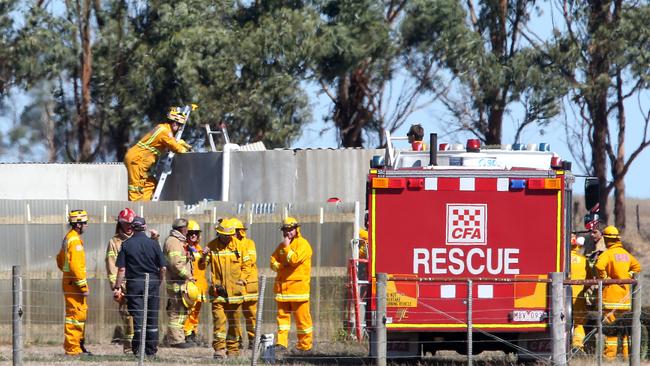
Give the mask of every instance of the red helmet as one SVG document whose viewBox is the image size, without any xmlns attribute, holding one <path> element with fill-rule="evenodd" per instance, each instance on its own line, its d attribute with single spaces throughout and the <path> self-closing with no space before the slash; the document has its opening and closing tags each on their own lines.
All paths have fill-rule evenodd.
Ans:
<svg viewBox="0 0 650 366">
<path fill-rule="evenodd" d="M 136 216 L 134 211 L 130 208 L 126 208 L 120 212 L 118 216 L 118 222 L 131 223 L 132 223 L 135 217 Z"/>
</svg>

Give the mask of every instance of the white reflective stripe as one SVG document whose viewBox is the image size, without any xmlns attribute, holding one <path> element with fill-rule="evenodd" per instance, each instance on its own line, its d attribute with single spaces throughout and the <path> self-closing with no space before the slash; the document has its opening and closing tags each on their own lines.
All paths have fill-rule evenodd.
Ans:
<svg viewBox="0 0 650 366">
<path fill-rule="evenodd" d="M 437 190 L 437 178 L 425 178 L 425 190 Z"/>
<path fill-rule="evenodd" d="M 456 296 L 456 285 L 441 285 L 440 288 L 440 297 L 443 298 L 455 298 Z"/>
<path fill-rule="evenodd" d="M 459 190 L 462 191 L 475 191 L 475 178 L 459 178 Z"/>
<path fill-rule="evenodd" d="M 280 330 L 290 330 L 290 325 L 279 325 L 278 328 Z"/>
<path fill-rule="evenodd" d="M 309 334 L 313 332 L 313 327 L 308 327 L 310 328 L 302 329 L 297 329 L 297 334 Z"/>
<path fill-rule="evenodd" d="M 498 178 L 497 181 L 497 191 L 508 191 L 509 189 L 509 178 Z"/>
<path fill-rule="evenodd" d="M 478 298 L 494 298 L 494 296 L 493 289 L 494 291 L 494 286 L 490 284 L 491 285 L 478 285 Z"/>
</svg>

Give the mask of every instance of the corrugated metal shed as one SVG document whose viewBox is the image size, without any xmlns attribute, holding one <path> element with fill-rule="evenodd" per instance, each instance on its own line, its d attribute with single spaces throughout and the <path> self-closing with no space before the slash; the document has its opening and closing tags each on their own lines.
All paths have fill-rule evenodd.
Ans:
<svg viewBox="0 0 650 366">
<path fill-rule="evenodd" d="M 228 201 L 237 202 L 324 202 L 330 197 L 337 197 L 346 202 L 365 201 L 365 180 L 369 167 L 369 162 L 373 155 L 383 154 L 383 150 L 348 149 L 310 149 L 300 150 L 238 151 L 230 153 L 230 161 Z M 173 172 L 168 179 L 161 197 L 167 200 L 181 200 L 189 205 L 203 199 L 212 200 L 223 200 L 222 193 L 221 177 L 223 173 L 223 151 L 212 153 L 196 153 L 184 154 L 175 158 Z"/>
<path fill-rule="evenodd" d="M 49 199 L 110 200 L 127 200 L 127 174 L 125 166 L 120 163 L 98 164 L 59 164 L 37 163 L 6 163 L 0 165 L 0 174 L 3 178 L 0 182 L 0 199 Z"/>
</svg>

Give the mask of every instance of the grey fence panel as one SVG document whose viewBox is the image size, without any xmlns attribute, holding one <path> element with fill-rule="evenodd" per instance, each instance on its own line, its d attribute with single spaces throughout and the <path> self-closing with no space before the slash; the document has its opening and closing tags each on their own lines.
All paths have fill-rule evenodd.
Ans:
<svg viewBox="0 0 650 366">
<path fill-rule="evenodd" d="M 285 212 L 296 217 L 302 224 L 301 231 L 310 242 L 314 251 L 312 262 L 312 278 L 318 277 L 322 293 L 327 295 L 320 303 L 320 314 L 313 314 L 315 319 L 320 319 L 330 332 L 335 332 L 342 320 L 346 260 L 353 227 L 354 203 L 327 204 L 323 203 L 303 203 L 297 204 L 275 203 L 246 203 L 203 201 L 196 205 L 186 206 L 177 201 L 135 203 L 122 201 L 28 200 L 24 201 L 0 200 L 0 254 L 0 307 L 7 309 L 11 307 L 11 266 L 18 264 L 23 265 L 25 292 L 25 338 L 27 343 L 61 343 L 63 335 L 64 304 L 61 287 L 61 273 L 56 266 L 55 259 L 64 236 L 69 229 L 66 220 L 66 209 L 86 209 L 91 217 L 83 237 L 86 253 L 86 264 L 90 290 L 87 329 L 87 341 L 106 343 L 116 336 L 116 328 L 120 323 L 117 305 L 113 302 L 105 271 L 105 251 L 108 240 L 114 235 L 116 226 L 115 217 L 123 207 L 132 207 L 138 214 L 142 212 L 147 220 L 148 228 L 158 230 L 161 235 L 161 245 L 171 229 L 171 223 L 178 215 L 198 222 L 203 229 L 201 244 L 205 244 L 215 238 L 214 223 L 217 218 L 237 216 L 248 226 L 248 235 L 256 242 L 258 257 L 257 264 L 260 272 L 269 276 L 264 313 L 265 333 L 275 330 L 274 274 L 269 267 L 269 258 L 283 237 L 279 228 Z M 0 313 L 0 342 L 11 342 L 11 312 Z M 210 304 L 204 304 L 201 316 L 203 337 L 209 341 L 212 335 Z M 315 263 L 321 210 L 324 214 L 321 234 L 321 268 Z M 165 301 L 166 293 L 161 291 L 161 329 L 166 329 Z M 316 293 L 316 281 L 312 280 L 312 293 Z"/>
</svg>

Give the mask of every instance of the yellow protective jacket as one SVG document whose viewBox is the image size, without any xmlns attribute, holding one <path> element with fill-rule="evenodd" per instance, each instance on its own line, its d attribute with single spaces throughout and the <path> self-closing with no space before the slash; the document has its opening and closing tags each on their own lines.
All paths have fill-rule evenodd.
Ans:
<svg viewBox="0 0 650 366">
<path fill-rule="evenodd" d="M 641 271 L 641 266 L 637 259 L 624 249 L 621 242 L 619 241 L 613 244 L 604 252 L 599 256 L 595 266 L 597 277 L 603 279 L 631 279 L 631 272 L 638 273 Z M 603 308 L 608 309 L 631 310 L 630 285 L 610 284 L 603 287 Z"/>
<path fill-rule="evenodd" d="M 274 288 L 276 302 L 301 302 L 309 300 L 310 292 L 311 261 L 312 253 L 312 248 L 307 240 L 298 234 L 298 236 L 293 238 L 286 250 L 281 242 L 273 253 L 270 259 L 271 265 L 271 269 L 277 273 Z"/>
<path fill-rule="evenodd" d="M 214 293 L 211 293 L 213 300 L 222 303 L 238 304 L 243 302 L 244 298 L 243 296 L 244 286 L 237 283 L 241 279 L 245 284 L 250 272 L 250 258 L 246 249 L 234 236 L 229 245 L 224 245 L 216 238 L 211 241 L 207 244 L 209 251 L 202 261 L 203 263 L 210 262 L 211 278 L 210 286 L 223 286 L 226 290 L 228 297 L 227 299 Z"/>
<path fill-rule="evenodd" d="M 63 271 L 63 278 L 62 280 L 64 293 L 83 293 L 89 291 L 86 272 L 85 252 L 82 239 L 78 233 L 72 228 L 66 235 L 62 242 L 62 246 L 56 258 L 58 268 Z"/>
<path fill-rule="evenodd" d="M 358 245 L 359 253 L 359 259 L 367 259 L 368 255 L 368 249 L 367 251 L 368 243 L 368 231 L 365 229 L 360 229 L 359 234 L 359 241 Z"/>
<path fill-rule="evenodd" d="M 195 283 L 198 288 L 200 293 L 197 301 L 204 302 L 208 301 L 208 284 L 206 276 L 206 265 L 201 266 L 200 263 L 202 256 L 202 247 L 197 243 L 193 245 L 188 243 L 188 247 L 190 251 L 192 260 L 192 269 L 193 275 L 195 279 Z"/>
<path fill-rule="evenodd" d="M 159 124 L 128 150 L 126 155 L 135 155 L 143 157 L 149 157 L 151 161 L 155 162 L 160 155 L 166 151 L 170 150 L 176 153 L 183 153 L 188 150 L 174 138 L 170 123 L 162 123 Z"/>
<path fill-rule="evenodd" d="M 169 237 L 166 240 L 163 247 L 163 253 L 167 262 L 166 281 L 167 291 L 180 292 L 180 286 L 184 284 L 187 279 L 192 277 L 192 258 L 189 252 L 186 248 L 186 238 L 179 232 L 175 230 L 172 230 Z"/>
<path fill-rule="evenodd" d="M 588 278 L 589 267 L 588 266 L 587 258 L 583 255 L 578 252 L 579 248 L 574 246 L 571 251 L 571 268 L 570 278 L 573 280 L 583 280 Z M 579 296 L 580 296 L 584 288 L 584 285 L 572 285 L 572 297 L 574 301 Z"/>
<path fill-rule="evenodd" d="M 119 232 L 112 237 L 109 241 L 107 247 L 105 260 L 107 275 L 111 288 L 114 288 L 117 277 L 118 267 L 116 266 L 116 262 L 117 256 L 121 249 L 122 243 L 130 237 L 122 232 Z M 122 284 L 123 290 L 125 290 L 125 286 L 126 285 Z"/>
<path fill-rule="evenodd" d="M 248 254 L 250 261 L 250 270 L 246 279 L 246 285 L 244 289 L 244 301 L 256 301 L 258 298 L 259 285 L 258 282 L 258 271 L 256 261 L 257 261 L 256 246 L 254 241 L 249 238 L 245 237 L 240 240 L 236 238 L 246 250 Z"/>
<path fill-rule="evenodd" d="M 125 156 L 125 164 L 129 173 L 130 179 L 134 178 L 144 179 L 153 175 L 151 171 L 160 155 L 169 150 L 178 153 L 185 153 L 187 150 L 183 145 L 176 141 L 169 123 L 161 123 L 148 133 L 144 137 L 128 150 Z M 130 181 L 129 190 L 140 191 L 145 187 L 136 186 L 138 179 L 134 179 L 137 181 Z M 138 177 L 131 177 L 136 174 Z"/>
</svg>

